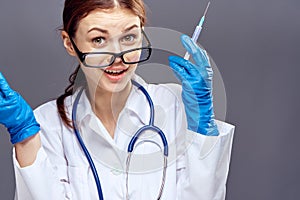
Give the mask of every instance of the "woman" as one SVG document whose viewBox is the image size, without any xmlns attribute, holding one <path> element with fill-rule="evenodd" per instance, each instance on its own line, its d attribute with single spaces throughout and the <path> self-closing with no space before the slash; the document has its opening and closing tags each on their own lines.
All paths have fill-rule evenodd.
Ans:
<svg viewBox="0 0 300 200">
<path fill-rule="evenodd" d="M 11 137 L 11 141 L 14 145 L 14 160 L 16 183 L 16 199 L 151 199 L 225 199 L 225 187 L 227 176 L 234 128 L 228 124 L 215 121 L 212 103 L 212 71 L 206 54 L 188 36 L 181 36 L 182 43 L 193 57 L 195 64 L 175 56 L 169 57 L 171 67 L 182 84 L 182 88 L 175 85 L 156 85 L 148 84 L 135 74 L 137 64 L 148 59 L 151 53 L 150 42 L 143 30 L 146 21 L 144 6 L 142 0 L 123 1 L 119 0 L 66 0 L 63 15 L 64 26 L 61 33 L 64 46 L 69 54 L 78 58 L 80 65 L 70 77 L 71 84 L 62 96 L 39 107 L 33 112 L 21 96 L 10 88 L 0 73 L 0 122 L 6 126 Z M 161 178 L 164 171 L 161 153 L 155 144 L 161 144 L 159 135 L 148 131 L 139 140 L 135 147 L 130 161 L 127 156 L 127 148 L 134 133 L 149 121 L 150 113 L 145 96 L 142 91 L 141 86 L 146 89 L 154 104 L 155 116 L 154 124 L 166 134 L 169 149 L 160 149 L 168 153 L 166 180 Z M 93 165 L 88 162 L 74 130 L 75 128 L 89 150 L 100 180 L 95 184 L 96 176 L 92 170 Z"/>
</svg>

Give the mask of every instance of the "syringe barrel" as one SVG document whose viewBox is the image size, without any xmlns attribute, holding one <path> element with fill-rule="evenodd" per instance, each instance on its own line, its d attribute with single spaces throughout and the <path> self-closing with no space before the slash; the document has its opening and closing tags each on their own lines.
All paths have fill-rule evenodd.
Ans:
<svg viewBox="0 0 300 200">
<path fill-rule="evenodd" d="M 195 42 L 197 42 L 198 39 L 202 29 L 202 26 L 197 26 L 195 29 L 194 34 L 193 32 L 192 40 Z"/>
<path fill-rule="evenodd" d="M 197 41 L 201 32 L 202 28 L 201 26 L 197 26 L 195 29 L 194 33 L 193 34 L 192 39 L 194 42 L 198 42 Z M 190 56 L 188 52 L 187 51 L 184 57 L 184 59 L 189 60 Z"/>
</svg>

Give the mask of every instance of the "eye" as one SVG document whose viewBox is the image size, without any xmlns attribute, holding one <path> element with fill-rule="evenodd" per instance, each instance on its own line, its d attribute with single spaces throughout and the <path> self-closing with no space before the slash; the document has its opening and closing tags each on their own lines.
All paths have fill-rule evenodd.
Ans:
<svg viewBox="0 0 300 200">
<path fill-rule="evenodd" d="M 127 35 L 122 38 L 121 41 L 125 43 L 131 43 L 135 41 L 137 37 L 136 35 L 132 34 L 128 35 Z"/>
<path fill-rule="evenodd" d="M 93 39 L 92 40 L 92 41 L 95 45 L 100 46 L 104 44 L 105 42 L 105 38 L 103 37 L 98 37 Z"/>
</svg>

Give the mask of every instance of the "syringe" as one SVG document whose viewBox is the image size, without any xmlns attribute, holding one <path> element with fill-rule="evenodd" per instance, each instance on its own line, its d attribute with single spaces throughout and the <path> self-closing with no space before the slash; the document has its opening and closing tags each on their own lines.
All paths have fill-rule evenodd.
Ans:
<svg viewBox="0 0 300 200">
<path fill-rule="evenodd" d="M 198 39 L 202 30 L 202 28 L 205 18 L 207 12 L 210 4 L 210 2 L 208 2 L 207 6 L 203 15 L 197 27 L 196 27 L 192 37 L 192 40 L 195 42 L 197 42 Z M 189 60 L 190 56 L 190 55 L 187 51 L 184 57 L 184 59 Z"/>
</svg>

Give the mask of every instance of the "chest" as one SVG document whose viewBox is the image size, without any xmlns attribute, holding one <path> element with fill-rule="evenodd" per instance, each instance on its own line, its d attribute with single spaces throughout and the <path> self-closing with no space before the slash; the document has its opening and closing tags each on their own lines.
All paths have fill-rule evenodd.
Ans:
<svg viewBox="0 0 300 200">
<path fill-rule="evenodd" d="M 125 199 L 127 192 L 131 199 L 156 199 L 162 186 L 163 169 L 164 159 L 163 154 L 164 146 L 160 137 L 156 131 L 148 130 L 143 132 L 137 140 L 131 157 L 130 164 L 128 164 L 128 145 L 136 133 L 143 127 L 148 125 L 151 118 L 155 124 L 166 136 L 169 148 L 169 154 L 167 164 L 166 176 L 162 199 L 176 199 L 176 189 L 177 171 L 182 165 L 177 152 L 177 146 L 178 136 L 184 133 L 181 132 L 183 126 L 181 116 L 181 111 L 177 108 L 175 103 L 165 99 L 161 101 L 157 102 L 158 98 L 154 98 L 154 117 L 151 117 L 149 106 L 143 96 L 136 98 L 131 98 L 140 103 L 129 108 L 125 108 L 120 114 L 116 124 L 114 138 L 112 138 L 105 127 L 97 117 L 89 116 L 80 121 L 78 125 L 81 137 L 93 160 L 101 183 L 104 199 Z M 84 199 L 97 199 L 97 190 L 93 174 L 89 164 L 73 132 L 71 131 L 63 135 L 63 143 L 65 151 L 65 155 L 68 165 L 68 175 L 71 186 L 73 198 Z"/>
<path fill-rule="evenodd" d="M 114 139 L 112 139 L 101 122 L 96 119 L 91 119 L 80 126 L 80 134 L 86 146 L 90 153 L 96 168 L 101 183 L 104 199 L 124 199 L 128 191 L 130 199 L 156 199 L 162 186 L 163 168 L 163 164 L 162 144 L 161 139 L 156 132 L 150 131 L 146 131 L 138 140 L 136 144 L 131 158 L 130 165 L 127 165 L 128 154 L 127 151 L 128 145 L 136 131 L 145 125 L 140 119 L 128 111 L 121 114 L 118 121 Z M 83 199 L 97 199 L 98 194 L 93 174 L 89 164 L 74 133 L 70 132 L 65 134 L 63 139 L 65 154 L 68 164 L 68 175 L 71 186 L 71 190 L 74 198 Z M 174 117 L 175 111 L 166 113 L 156 107 L 156 113 L 160 113 L 156 119 L 155 124 L 160 127 L 165 134 L 169 143 L 171 153 L 168 159 L 168 164 L 162 199 L 176 199 L 176 186 L 178 163 L 176 152 L 176 123 L 172 120 L 166 120 Z"/>
</svg>

